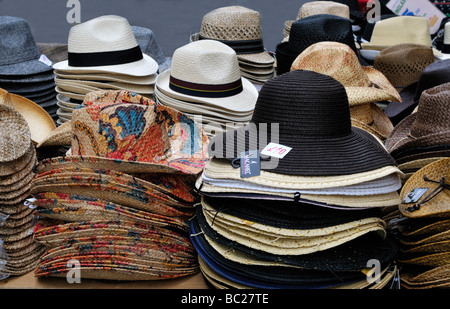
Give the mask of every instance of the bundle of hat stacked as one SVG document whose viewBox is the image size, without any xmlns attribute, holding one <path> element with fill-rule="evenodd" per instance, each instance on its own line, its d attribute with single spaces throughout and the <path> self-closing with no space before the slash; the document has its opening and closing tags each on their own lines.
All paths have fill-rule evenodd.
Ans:
<svg viewBox="0 0 450 309">
<path fill-rule="evenodd" d="M 121 91 L 93 92 L 87 95 L 81 107 L 73 112 L 71 132 L 72 138 L 71 154 L 65 157 L 50 158 L 39 163 L 37 170 L 38 174 L 31 183 L 31 192 L 36 200 L 37 212 L 43 219 L 34 231 L 35 240 L 46 246 L 46 252 L 41 256 L 35 272 L 38 277 L 66 276 L 70 269 L 67 265 L 72 260 L 76 260 L 83 278 L 118 280 L 159 280 L 181 277 L 199 272 L 195 251 L 189 240 L 187 220 L 193 216 L 196 196 L 193 190 L 193 181 L 204 165 L 207 138 L 203 131 L 190 119 L 176 110 L 156 105 L 152 100 L 128 91 Z"/>
<path fill-rule="evenodd" d="M 0 131 L 0 245 L 0 278 L 22 275 L 33 270 L 44 250 L 43 246 L 34 241 L 32 233 L 36 220 L 30 194 L 31 182 L 35 174 L 33 170 L 36 164 L 36 151 L 31 139 L 30 129 L 24 117 L 12 107 L 0 103 L 0 120 L 1 124 Z"/>
<path fill-rule="evenodd" d="M 52 118 L 55 124 L 57 121 L 57 105 L 54 76 L 52 65 L 53 64 L 45 55 L 41 54 L 37 46 L 28 22 L 21 18 L 9 16 L 0 16 L 0 30 L 2 34 L 2 39 L 0 42 L 0 87 L 7 91 L 26 98 L 36 103 L 46 111 Z"/>
<path fill-rule="evenodd" d="M 205 277 L 214 285 L 220 287 L 295 288 L 383 288 L 395 274 L 394 260 L 397 249 L 395 239 L 386 228 L 381 209 L 398 205 L 401 172 L 377 138 L 362 130 L 351 127 L 349 104 L 344 86 L 330 76 L 307 70 L 295 70 L 271 79 L 262 86 L 250 126 L 211 139 L 211 150 L 214 156 L 207 164 L 197 186 L 203 199 L 191 226 L 191 238 L 199 253 L 200 265 Z M 252 150 L 260 149 L 262 157 L 253 157 Z M 282 158 L 275 149 L 287 151 Z M 370 261 L 376 261 L 377 266 L 370 265 Z M 373 282 L 366 276 L 374 276 Z M 226 139 L 231 136 L 233 143 Z"/>
<path fill-rule="evenodd" d="M 160 63 L 165 70 L 168 61 L 161 50 L 154 50 L 156 39 L 151 30 L 137 26 L 132 27 L 124 17 L 110 15 L 92 19 L 84 23 L 74 26 L 70 30 L 68 40 L 68 59 L 54 64 L 54 68 L 58 107 L 58 123 L 63 124 L 71 119 L 72 111 L 82 103 L 86 94 L 93 91 L 106 90 L 128 90 L 153 99 L 154 86 Z M 154 53 L 152 58 L 148 53 Z"/>
</svg>

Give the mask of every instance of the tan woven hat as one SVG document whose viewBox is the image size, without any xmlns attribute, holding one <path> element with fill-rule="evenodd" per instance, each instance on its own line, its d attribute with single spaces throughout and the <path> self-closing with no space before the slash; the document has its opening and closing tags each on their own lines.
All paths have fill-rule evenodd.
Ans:
<svg viewBox="0 0 450 309">
<path fill-rule="evenodd" d="M 29 150 L 31 142 L 31 132 L 28 123 L 22 115 L 12 107 L 0 103 L 0 119 L 1 123 L 0 132 L 0 164 L 7 164 L 22 157 Z"/>
<path fill-rule="evenodd" d="M 350 11 L 349 6 L 343 3 L 332 1 L 311 1 L 303 4 L 300 8 L 297 15 L 296 20 L 303 18 L 314 15 L 322 14 L 326 14 L 333 15 L 345 18 L 350 19 Z M 285 20 L 285 26 L 283 34 L 283 41 L 288 40 L 290 29 L 292 24 L 295 20 Z"/>
<path fill-rule="evenodd" d="M 408 180 L 404 185 L 401 191 L 402 204 L 399 205 L 399 209 L 404 216 L 412 218 L 448 216 L 450 203 L 450 192 L 449 188 L 450 170 L 450 158 L 446 158 L 434 162 L 424 167 L 415 173 Z"/>
<path fill-rule="evenodd" d="M 417 82 L 422 72 L 428 65 L 432 64 L 435 60 L 431 47 L 423 45 L 410 43 L 405 43 L 403 44 L 396 44 L 381 51 L 375 58 L 373 67 L 384 74 L 394 87 L 400 91 L 404 88 Z"/>
<path fill-rule="evenodd" d="M 388 151 L 395 159 L 402 151 L 442 145 L 448 145 L 450 142 L 450 111 L 448 98 L 450 94 L 450 83 L 445 83 L 423 91 L 419 101 L 417 112 L 410 115 L 405 118 L 399 123 L 395 127 L 391 134 L 387 139 L 385 144 Z"/>
<path fill-rule="evenodd" d="M 193 35 L 192 40 L 203 39 L 217 40 L 229 46 L 235 50 L 239 59 L 248 63 L 262 64 L 272 66 L 274 62 L 274 58 L 264 49 L 261 25 L 261 17 L 259 12 L 242 6 L 228 6 L 215 9 L 204 15 L 199 33 Z"/>
<path fill-rule="evenodd" d="M 369 42 L 365 42 L 361 43 L 362 50 L 370 50 L 381 51 L 388 47 L 399 44 L 409 43 L 420 44 L 432 48 L 434 55 L 437 56 L 441 54 L 439 51 L 432 47 L 431 37 L 428 19 L 424 17 L 416 16 L 397 16 L 376 22 Z"/>
</svg>

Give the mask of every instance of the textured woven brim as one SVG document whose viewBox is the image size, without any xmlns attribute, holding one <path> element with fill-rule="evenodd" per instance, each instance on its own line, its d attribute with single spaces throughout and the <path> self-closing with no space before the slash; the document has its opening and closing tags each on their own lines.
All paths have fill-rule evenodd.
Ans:
<svg viewBox="0 0 450 309">
<path fill-rule="evenodd" d="M 66 146 L 70 146 L 71 144 L 71 136 L 72 138 L 71 127 L 72 127 L 70 122 L 61 125 L 57 127 L 53 130 L 38 144 L 37 144 L 36 148 L 59 147 Z"/>
<path fill-rule="evenodd" d="M 147 55 L 143 53 L 143 59 L 131 63 L 115 65 L 103 66 L 77 67 L 69 66 L 68 60 L 62 61 L 57 63 L 53 65 L 53 69 L 67 73 L 78 72 L 78 74 L 83 73 L 107 73 L 129 75 L 133 77 L 137 77 L 153 75 L 157 72 L 158 68 L 157 62 Z"/>
<path fill-rule="evenodd" d="M 210 105 L 220 109 L 239 112 L 249 112 L 253 111 L 258 95 L 258 91 L 250 81 L 245 78 L 241 77 L 243 89 L 240 93 L 232 96 L 221 98 L 205 98 L 187 95 L 173 91 L 169 86 L 169 82 L 171 70 L 167 70 L 158 75 L 156 82 L 156 87 L 166 95 L 175 99 L 202 104 Z"/>
<path fill-rule="evenodd" d="M 394 127 L 389 119 L 383 111 L 374 103 L 370 103 L 370 117 L 372 121 L 369 124 L 364 121 L 365 116 L 361 116 L 354 110 L 350 107 L 352 126 L 357 127 L 366 131 L 374 135 L 382 140 L 384 140 L 389 137 Z"/>
<path fill-rule="evenodd" d="M 416 172 L 427 165 L 439 160 L 445 159 L 447 157 L 443 156 L 445 157 L 432 157 L 415 160 L 403 163 L 398 166 L 401 171 L 405 173 L 414 173 Z"/>
<path fill-rule="evenodd" d="M 444 266 L 450 263 L 450 252 L 444 252 L 442 253 L 436 253 L 420 256 L 402 259 L 403 258 L 399 258 L 398 261 L 399 263 L 417 265 L 422 266 L 433 267 L 437 267 Z"/>
<path fill-rule="evenodd" d="M 412 254 L 417 254 L 422 253 L 420 254 L 429 253 L 437 253 L 450 252 L 450 240 L 445 240 L 443 241 L 439 241 L 412 247 L 406 248 L 400 248 L 401 253 L 405 255 Z"/>
<path fill-rule="evenodd" d="M 127 90 L 147 96 L 151 96 L 154 92 L 154 85 L 134 85 L 130 83 L 122 83 L 110 82 L 106 83 L 89 81 L 69 80 L 56 78 L 55 81 L 57 87 L 65 91 L 86 95 L 90 92 L 96 91 L 107 90 Z"/>
<path fill-rule="evenodd" d="M 400 193 L 402 200 L 414 189 L 419 188 L 429 188 L 415 203 L 403 203 L 399 205 L 399 210 L 405 217 L 414 218 L 433 216 L 449 216 L 450 207 L 450 191 L 445 189 L 430 200 L 411 212 L 410 207 L 417 203 L 423 201 L 426 196 L 436 188 L 437 188 L 438 184 L 430 181 L 425 181 L 423 177 L 425 176 L 429 179 L 439 182 L 444 177 L 449 177 L 450 171 L 450 158 L 446 158 L 434 162 L 425 166 L 412 175 L 404 185 Z"/>
<path fill-rule="evenodd" d="M 450 264 L 445 265 L 425 270 L 422 269 L 408 268 L 404 271 L 401 277 L 401 280 L 404 287 L 410 289 L 425 289 L 446 287 L 450 287 Z"/>
<path fill-rule="evenodd" d="M 307 269 L 313 269 L 327 271 L 360 271 L 367 267 L 367 261 L 372 258 L 378 259 L 382 266 L 392 262 L 398 250 L 397 242 L 391 236 L 383 240 L 377 235 L 370 233 L 351 241 L 327 250 L 304 255 L 276 255 L 263 251 L 254 250 L 239 243 L 230 240 L 217 233 L 205 222 L 201 212 L 200 212 L 194 219 L 190 221 L 193 229 L 192 234 L 203 233 L 208 236 L 214 241 L 219 243 L 233 250 L 243 252 L 255 258 L 266 260 L 272 264 L 284 264 Z"/>
<path fill-rule="evenodd" d="M 0 180 L 3 185 L 9 185 L 18 181 L 22 179 L 32 172 L 33 169 L 37 163 L 36 158 L 36 150 L 34 146 L 30 142 L 30 147 L 24 155 L 16 160 L 4 164 L 0 164 Z"/>
<path fill-rule="evenodd" d="M 433 243 L 450 240 L 450 231 L 446 229 L 446 231 L 428 235 L 412 236 L 406 237 L 404 236 L 400 238 L 399 239 L 400 244 L 402 245 L 404 249 L 407 248 L 416 247 Z"/>
<path fill-rule="evenodd" d="M 396 166 L 388 166 L 365 172 L 352 174 L 320 177 L 321 176 L 297 176 L 280 174 L 273 172 L 261 170 L 260 176 L 246 178 L 246 181 L 260 185 L 286 189 L 319 189 L 343 187 L 359 184 L 377 179 L 394 174 L 402 175 L 401 171 Z M 222 179 L 241 180 L 239 169 L 234 168 L 229 161 L 212 158 L 205 166 L 204 172 L 207 177 L 218 179 Z"/>
<path fill-rule="evenodd" d="M 70 74 L 63 72 L 55 70 L 55 77 L 63 79 L 68 79 L 84 81 L 100 81 L 111 82 L 130 83 L 136 85 L 145 85 L 154 84 L 156 80 L 156 74 L 140 77 L 135 77 L 128 75 L 117 74 L 99 73 L 86 74 L 78 72 L 70 72 Z"/>
<path fill-rule="evenodd" d="M 401 236 L 408 236 L 421 235 L 441 233 L 442 232 L 450 229 L 450 219 L 442 218 L 438 218 L 440 217 L 435 218 L 429 217 L 431 218 L 415 218 L 407 221 L 401 232 Z"/>
<path fill-rule="evenodd" d="M 278 161 L 275 167 L 270 168 L 270 172 L 288 175 L 307 176 L 327 176 L 346 175 L 370 171 L 389 166 L 395 166 L 394 161 L 379 140 L 371 134 L 358 128 L 352 127 L 351 133 L 343 137 L 329 138 L 309 138 L 305 136 L 293 136 L 281 135 L 276 143 L 293 148 L 282 158 Z M 211 140 L 210 153 L 214 153 L 215 157 L 225 158 L 230 161 L 240 156 L 240 151 L 261 149 L 267 145 L 258 145 L 260 133 L 254 125 L 250 125 L 218 135 Z M 271 133 L 267 133 L 267 143 L 271 142 Z M 261 169 L 265 170 L 263 158 L 261 159 Z"/>
</svg>

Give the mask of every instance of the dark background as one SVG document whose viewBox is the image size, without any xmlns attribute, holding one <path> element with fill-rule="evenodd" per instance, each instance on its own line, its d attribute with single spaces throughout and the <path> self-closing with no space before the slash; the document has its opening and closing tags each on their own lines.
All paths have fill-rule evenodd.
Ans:
<svg viewBox="0 0 450 309">
<path fill-rule="evenodd" d="M 302 4 L 311 0 L 237 0 L 233 1 L 219 0 L 126 0 L 79 0 L 81 4 L 81 23 L 102 15 L 114 14 L 127 18 L 131 25 L 146 27 L 152 30 L 166 56 L 171 56 L 176 48 L 188 43 L 190 35 L 199 31 L 203 16 L 214 9 L 225 6 L 234 5 L 240 5 L 257 11 L 261 14 L 264 45 L 269 50 L 274 50 L 277 44 L 281 41 L 285 21 L 296 18 L 298 11 Z M 27 20 L 32 29 L 36 42 L 49 43 L 66 43 L 70 27 L 66 17 L 71 8 L 66 8 L 68 0 L 0 0 L 0 15 L 7 15 L 21 17 Z"/>
</svg>

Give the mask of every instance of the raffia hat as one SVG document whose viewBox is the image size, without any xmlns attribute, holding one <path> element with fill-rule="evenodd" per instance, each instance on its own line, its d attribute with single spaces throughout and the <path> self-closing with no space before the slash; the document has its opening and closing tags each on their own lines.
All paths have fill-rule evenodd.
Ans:
<svg viewBox="0 0 450 309">
<path fill-rule="evenodd" d="M 53 120 L 49 114 L 40 106 L 32 101 L 26 98 L 6 91 L 0 88 L 0 103 L 12 107 L 22 115 L 25 119 L 29 127 L 31 135 L 31 139 L 33 143 L 38 144 L 45 138 L 50 134 L 50 133 L 56 126 Z"/>
<path fill-rule="evenodd" d="M 449 144 L 450 132 L 449 123 L 450 125 L 449 103 L 448 99 L 450 91 L 450 83 L 446 83 L 424 91 L 421 96 L 417 112 L 412 114 L 401 121 L 394 129 L 389 137 L 386 141 L 386 148 L 393 157 L 400 157 L 402 152 L 409 149 L 445 145 Z M 433 119 L 432 123 L 428 119 Z"/>
<path fill-rule="evenodd" d="M 196 174 L 200 172 L 208 159 L 207 150 L 208 137 L 195 121 L 176 110 L 156 104 L 151 100 L 136 94 L 126 91 L 107 91 L 105 92 L 92 92 L 87 96 L 83 107 L 73 111 L 72 122 L 72 150 L 71 155 L 64 158 L 56 158 L 44 160 L 38 168 L 39 173 L 48 168 L 57 168 L 56 164 L 67 165 L 74 164 L 83 167 L 94 167 L 98 169 L 110 169 L 130 173 L 158 172 Z M 115 135 L 116 130 L 120 130 L 121 135 Z M 112 135 L 116 136 L 113 140 L 109 140 Z M 111 141 L 117 146 L 111 147 Z"/>
<path fill-rule="evenodd" d="M 261 16 L 257 11 L 241 6 L 228 6 L 215 9 L 203 16 L 199 34 L 194 34 L 192 41 L 206 39 L 213 40 L 217 40 L 229 46 L 234 49 L 237 55 L 238 59 L 250 64 L 254 63 L 256 64 L 273 65 L 275 59 L 264 49 L 261 25 Z"/>
<path fill-rule="evenodd" d="M 149 56 L 142 52 L 134 36 L 131 26 L 125 18 L 119 16 L 108 15 L 95 18 L 83 23 L 75 25 L 70 30 L 68 40 L 68 60 L 55 63 L 53 69 L 68 72 L 103 72 L 123 74 L 134 76 L 145 76 L 155 74 L 158 69 L 158 64 Z"/>
<path fill-rule="evenodd" d="M 434 162 L 425 166 L 408 179 L 401 191 L 402 203 L 399 207 L 400 211 L 404 216 L 412 218 L 429 217 L 436 217 L 448 216 L 450 194 L 448 181 L 450 170 L 450 158 L 445 158 Z"/>
</svg>

